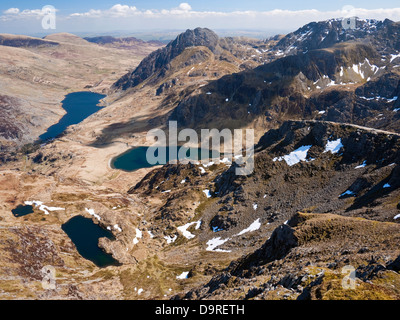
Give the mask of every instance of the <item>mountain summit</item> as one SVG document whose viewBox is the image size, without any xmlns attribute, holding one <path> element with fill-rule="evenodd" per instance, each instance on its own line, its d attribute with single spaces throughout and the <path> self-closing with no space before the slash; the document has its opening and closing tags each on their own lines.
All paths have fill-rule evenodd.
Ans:
<svg viewBox="0 0 400 320">
<path fill-rule="evenodd" d="M 178 36 L 175 40 L 170 42 L 167 46 L 152 53 L 142 61 L 138 67 L 132 72 L 127 74 L 115 83 L 113 88 L 125 90 L 131 87 L 135 87 L 136 86 L 153 75 L 158 74 L 163 74 L 169 67 L 169 63 L 175 58 L 183 52 L 186 48 L 202 46 L 206 47 L 215 53 L 217 47 L 219 38 L 216 33 L 206 28 L 197 28 L 193 30 L 188 30 Z"/>
</svg>

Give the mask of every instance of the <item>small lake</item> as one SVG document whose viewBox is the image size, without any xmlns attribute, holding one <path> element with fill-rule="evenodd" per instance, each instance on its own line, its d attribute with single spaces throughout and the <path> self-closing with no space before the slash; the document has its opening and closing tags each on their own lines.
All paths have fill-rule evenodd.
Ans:
<svg viewBox="0 0 400 320">
<path fill-rule="evenodd" d="M 133 148 L 118 156 L 112 159 L 110 164 L 111 168 L 130 172 L 133 171 L 144 168 L 149 168 L 161 164 L 151 164 L 147 161 L 146 154 L 149 147 L 142 146 Z M 196 160 L 201 159 L 201 155 L 202 149 L 198 148 L 194 148 L 178 147 L 177 149 L 179 153 L 181 148 L 186 148 L 186 155 L 185 159 L 196 161 Z M 177 159 L 178 156 L 170 157 L 170 147 L 159 147 L 158 150 L 166 153 L 166 162 L 172 161 Z M 212 158 L 212 150 L 206 150 L 205 153 L 209 154 L 209 158 Z M 158 156 L 157 151 L 154 156 Z"/>
<path fill-rule="evenodd" d="M 62 106 L 66 113 L 60 120 L 58 123 L 48 128 L 46 133 L 42 134 L 39 138 L 44 141 L 54 138 L 61 134 L 68 126 L 80 123 L 81 122 L 88 117 L 102 108 L 98 106 L 101 99 L 102 99 L 106 96 L 101 94 L 90 92 L 76 92 L 74 93 L 68 94 L 62 102 Z"/>
<path fill-rule="evenodd" d="M 13 209 L 12 212 L 15 217 L 20 217 L 25 216 L 34 212 L 34 210 L 32 205 L 20 205 Z"/>
<path fill-rule="evenodd" d="M 68 235 L 82 257 L 91 261 L 97 266 L 102 268 L 113 265 L 120 265 L 110 254 L 108 254 L 98 246 L 99 237 L 100 238 L 106 237 L 111 240 L 115 240 L 115 239 L 112 233 L 96 224 L 91 219 L 81 216 L 75 216 L 69 220 L 69 221 L 62 225 L 62 230 Z"/>
</svg>

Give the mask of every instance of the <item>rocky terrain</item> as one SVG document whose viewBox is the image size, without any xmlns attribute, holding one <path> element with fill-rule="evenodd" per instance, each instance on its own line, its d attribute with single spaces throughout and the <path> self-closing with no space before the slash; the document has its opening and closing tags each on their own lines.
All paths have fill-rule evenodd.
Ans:
<svg viewBox="0 0 400 320">
<path fill-rule="evenodd" d="M 367 28 L 361 25 L 362 33 L 358 28 L 349 32 L 339 31 L 341 24 L 338 20 L 310 24 L 285 37 L 272 47 L 270 53 L 275 53 L 275 58 L 255 68 L 223 77 L 181 100 L 169 118 L 176 120 L 183 126 L 202 126 L 209 123 L 218 128 L 224 128 L 233 122 L 236 126 L 271 127 L 279 125 L 287 119 L 318 119 L 332 121 L 353 123 L 381 129 L 390 129 L 398 132 L 398 66 L 399 58 L 398 53 L 399 45 L 395 40 L 387 41 L 387 39 L 397 39 L 396 35 L 399 31 L 399 24 L 387 20 L 383 23 L 370 21 Z M 388 79 L 394 79 L 388 86 L 384 85 Z M 324 33 L 327 40 L 321 41 Z M 369 95 L 362 95 L 368 91 Z"/>
<path fill-rule="evenodd" d="M 32 49 L 0 46 L 1 50 L 15 50 L 24 55 L 60 55 L 61 63 L 77 63 L 72 70 L 82 68 L 82 49 L 105 52 L 103 58 L 91 59 L 79 85 L 92 85 L 91 90 L 108 94 L 104 101 L 107 106 L 77 125 L 69 127 L 61 137 L 43 144 L 5 153 L 0 171 L 0 299 L 339 299 L 399 299 L 399 291 L 400 151 L 398 112 L 399 76 L 397 69 L 400 47 L 395 37 L 399 24 L 391 21 L 359 21 L 356 30 L 343 31 L 339 19 L 308 24 L 291 34 L 262 41 L 242 38 L 221 38 L 208 29 L 187 30 L 166 46 L 155 50 L 139 63 L 132 63 L 129 50 L 113 47 L 114 39 L 105 39 L 106 44 L 99 45 L 67 34 L 50 36 L 43 40 L 60 44 Z M 246 176 L 237 176 L 234 171 L 240 164 L 237 157 L 216 159 L 207 163 L 173 163 L 129 172 L 110 168 L 110 161 L 132 147 L 152 144 L 145 136 L 150 129 L 166 127 L 168 120 L 177 120 L 181 128 L 254 128 L 256 137 L 254 172 Z M 100 238 L 98 246 L 119 262 L 118 266 L 99 267 L 82 257 L 61 226 L 79 214 L 113 233 L 114 239 Z M 0 129 L 6 143 L 19 142 L 24 135 L 35 136 L 24 124 L 28 101 L 11 91 L 0 97 L 0 109 L 10 122 Z M 105 81 L 97 84 L 94 76 L 104 59 L 115 59 L 116 52 L 124 57 L 111 65 L 114 71 L 102 70 Z M 42 286 L 43 270 L 47 265 L 55 268 L 55 288 L 49 290 Z M 347 265 L 355 270 L 355 286 L 349 289 L 342 286 Z M 33 204 L 33 214 L 14 216 L 11 210 L 28 202 Z M 55 51 L 59 46 L 67 46 L 71 50 Z"/>
</svg>

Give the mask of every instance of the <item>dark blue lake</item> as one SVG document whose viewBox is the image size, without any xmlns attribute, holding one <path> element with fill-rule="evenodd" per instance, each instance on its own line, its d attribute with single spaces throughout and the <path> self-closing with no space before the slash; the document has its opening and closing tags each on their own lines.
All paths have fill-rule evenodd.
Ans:
<svg viewBox="0 0 400 320">
<path fill-rule="evenodd" d="M 12 212 L 15 217 L 21 217 L 30 214 L 34 212 L 33 207 L 34 206 L 28 205 L 20 205 L 13 209 Z"/>
<path fill-rule="evenodd" d="M 75 216 L 69 220 L 69 221 L 62 225 L 62 229 L 69 237 L 76 247 L 81 256 L 93 262 L 97 267 L 105 267 L 113 265 L 118 265 L 118 261 L 101 249 L 98 245 L 99 238 L 106 237 L 114 241 L 115 239 L 112 233 L 96 224 L 91 219 L 80 216 Z"/>
<path fill-rule="evenodd" d="M 113 169 L 117 169 L 130 172 L 143 168 L 148 168 L 161 164 L 150 164 L 147 160 L 146 155 L 149 147 L 142 146 L 133 148 L 118 156 L 112 159 L 110 164 Z M 196 161 L 201 158 L 202 149 L 198 148 L 177 147 L 178 153 L 181 148 L 186 148 L 186 155 L 185 159 Z M 170 147 L 159 147 L 158 151 L 166 153 L 166 163 L 177 159 L 177 156 L 173 157 L 170 157 Z M 209 158 L 212 158 L 212 150 L 206 150 L 205 153 L 208 154 Z M 157 151 L 154 156 L 158 156 Z M 163 165 L 164 163 L 160 163 Z"/>
<path fill-rule="evenodd" d="M 48 128 L 47 132 L 39 136 L 40 140 L 45 141 L 56 137 L 62 133 L 68 126 L 80 123 L 81 122 L 88 117 L 102 108 L 98 106 L 101 99 L 102 99 L 106 96 L 101 94 L 90 92 L 76 92 L 74 93 L 68 94 L 62 102 L 62 106 L 66 113 L 60 120 L 58 123 Z"/>
</svg>

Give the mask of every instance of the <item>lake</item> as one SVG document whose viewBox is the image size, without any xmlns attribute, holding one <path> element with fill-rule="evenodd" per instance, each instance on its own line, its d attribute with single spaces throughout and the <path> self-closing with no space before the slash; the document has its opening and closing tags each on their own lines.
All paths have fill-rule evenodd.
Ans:
<svg viewBox="0 0 400 320">
<path fill-rule="evenodd" d="M 39 138 L 40 140 L 45 141 L 56 137 L 66 130 L 66 128 L 71 125 L 77 124 L 81 122 L 88 117 L 102 108 L 98 106 L 101 99 L 102 99 L 106 96 L 101 94 L 90 92 L 73 92 L 75 93 L 68 94 L 62 102 L 62 106 L 66 113 L 60 120 L 57 124 L 55 124 L 47 129 L 46 133 L 42 134 Z"/>
<path fill-rule="evenodd" d="M 159 165 L 161 164 L 151 164 L 147 161 L 146 154 L 149 147 L 141 146 L 133 148 L 118 156 L 112 159 L 110 163 L 111 168 L 131 172 L 143 168 L 147 168 Z M 198 148 L 188 148 L 184 147 L 186 149 L 186 159 L 196 161 L 197 159 L 201 159 L 201 155 L 202 149 Z M 166 153 L 166 162 L 172 161 L 177 159 L 177 157 L 170 157 L 169 150 L 170 152 L 170 147 L 159 147 L 159 150 Z M 209 156 L 209 158 L 212 158 L 212 150 L 207 150 L 205 151 Z M 178 147 L 178 153 L 180 148 L 184 148 L 182 147 Z M 155 156 L 159 155 L 156 152 Z M 217 158 L 220 156 L 218 154 Z"/>
<path fill-rule="evenodd" d="M 115 240 L 115 239 L 112 233 L 96 224 L 91 219 L 81 216 L 75 216 L 69 220 L 69 221 L 62 225 L 62 229 L 69 237 L 76 247 L 81 256 L 88 260 L 92 261 L 97 266 L 102 268 L 113 265 L 120 265 L 110 254 L 108 254 L 98 246 L 99 237 L 100 238 L 106 237 L 111 240 Z"/>
<path fill-rule="evenodd" d="M 20 217 L 25 216 L 34 212 L 33 207 L 32 205 L 20 205 L 13 209 L 12 208 L 12 212 L 15 217 Z"/>
</svg>

